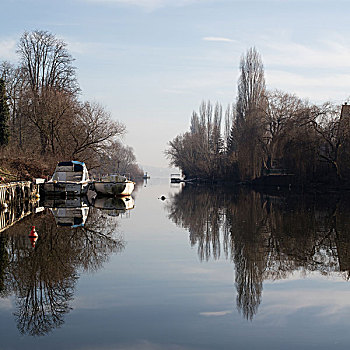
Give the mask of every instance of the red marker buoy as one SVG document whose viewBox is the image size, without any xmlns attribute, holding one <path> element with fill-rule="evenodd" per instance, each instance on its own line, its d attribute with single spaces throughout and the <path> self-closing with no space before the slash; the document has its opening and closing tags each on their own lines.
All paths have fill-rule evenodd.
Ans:
<svg viewBox="0 0 350 350">
<path fill-rule="evenodd" d="M 31 242 L 33 249 L 35 246 L 36 242 L 38 238 L 38 235 L 35 229 L 35 225 L 34 227 L 33 225 L 30 233 L 29 236 L 28 236 Z"/>
</svg>

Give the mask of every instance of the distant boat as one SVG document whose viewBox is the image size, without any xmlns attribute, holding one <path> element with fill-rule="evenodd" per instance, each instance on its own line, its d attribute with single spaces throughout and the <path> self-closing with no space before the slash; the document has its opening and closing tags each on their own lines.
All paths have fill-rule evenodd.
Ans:
<svg viewBox="0 0 350 350">
<path fill-rule="evenodd" d="M 181 179 L 181 174 L 171 174 L 170 179 L 171 183 L 179 183 L 183 181 L 182 177 Z"/>
<path fill-rule="evenodd" d="M 90 181 L 87 169 L 85 163 L 77 161 L 68 161 L 64 162 L 59 162 L 56 167 L 55 171 L 51 179 L 45 183 L 44 183 L 43 187 L 45 194 L 50 195 L 57 195 L 64 194 L 76 196 L 80 196 L 86 194 L 89 188 Z"/>
<path fill-rule="evenodd" d="M 93 188 L 98 194 L 112 196 L 127 196 L 131 194 L 134 189 L 135 182 L 128 180 L 126 176 L 121 175 L 117 174 L 113 174 L 111 175 L 107 175 L 103 177 L 99 180 L 93 182 Z"/>
</svg>

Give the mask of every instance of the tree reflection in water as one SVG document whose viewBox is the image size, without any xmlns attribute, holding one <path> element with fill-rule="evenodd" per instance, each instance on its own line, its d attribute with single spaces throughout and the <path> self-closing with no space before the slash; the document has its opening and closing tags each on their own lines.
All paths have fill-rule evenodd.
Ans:
<svg viewBox="0 0 350 350">
<path fill-rule="evenodd" d="M 346 196 L 299 196 L 288 193 L 284 195 L 270 195 L 242 189 L 230 192 L 218 188 L 186 187 L 174 197 L 168 207 L 169 217 L 173 222 L 189 231 L 191 246 L 197 245 L 199 258 L 206 261 L 211 257 L 217 259 L 223 254 L 235 263 L 235 284 L 237 291 L 237 307 L 244 318 L 252 320 L 261 302 L 264 279 L 276 280 L 286 278 L 296 271 L 300 271 L 304 274 L 317 271 L 324 275 L 337 272 L 349 279 L 350 263 L 350 210 Z"/>
<path fill-rule="evenodd" d="M 75 285 L 80 273 L 100 269 L 112 253 L 121 251 L 124 247 L 124 242 L 121 236 L 116 235 L 117 223 L 115 218 L 107 216 L 97 209 L 90 208 L 89 216 L 84 226 L 78 227 L 64 227 L 56 226 L 55 220 L 48 209 L 38 215 L 28 217 L 0 234 L 0 270 L 1 276 L 0 282 L 1 296 L 15 294 L 17 307 L 15 314 L 19 331 L 23 334 L 28 334 L 34 336 L 44 335 L 64 323 L 64 316 L 71 310 L 70 303 L 74 295 Z M 28 237 L 31 225 L 35 225 L 39 237 L 33 250 Z"/>
</svg>

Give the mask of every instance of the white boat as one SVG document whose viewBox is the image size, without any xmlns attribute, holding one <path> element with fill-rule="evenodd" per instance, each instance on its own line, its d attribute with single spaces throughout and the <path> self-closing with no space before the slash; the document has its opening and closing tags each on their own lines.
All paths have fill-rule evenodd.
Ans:
<svg viewBox="0 0 350 350">
<path fill-rule="evenodd" d="M 95 191 L 99 194 L 103 195 L 116 196 L 126 196 L 131 195 L 134 188 L 135 183 L 129 180 L 124 176 L 117 174 L 108 175 L 104 176 L 99 180 L 93 182 L 94 186 L 93 187 Z"/>
<path fill-rule="evenodd" d="M 77 161 L 70 161 L 66 162 L 59 162 L 56 167 L 55 171 L 51 179 L 45 183 L 44 183 L 43 187 L 45 194 L 50 195 L 57 195 L 62 194 L 73 195 L 78 196 L 86 194 L 89 188 L 90 181 L 87 169 L 85 163 Z"/>
</svg>

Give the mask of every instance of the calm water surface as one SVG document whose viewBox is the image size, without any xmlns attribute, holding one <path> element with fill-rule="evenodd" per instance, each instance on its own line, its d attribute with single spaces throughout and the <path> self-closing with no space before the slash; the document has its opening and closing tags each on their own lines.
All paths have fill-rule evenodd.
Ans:
<svg viewBox="0 0 350 350">
<path fill-rule="evenodd" d="M 123 213 L 123 203 L 101 201 L 89 208 L 85 202 L 79 204 L 83 209 L 76 210 L 77 203 L 44 203 L 46 209 L 27 217 L 0 234 L 0 293 L 0 349 L 188 349 L 347 349 L 350 342 L 350 293 L 350 199 L 343 196 L 316 196 L 270 195 L 247 191 L 171 186 L 168 180 L 151 179 L 145 187 L 141 186 L 134 194 L 134 208 Z M 32 225 L 36 226 L 39 236 L 34 249 L 28 237 Z M 167 198 L 163 201 L 158 199 L 163 195 Z"/>
</svg>

